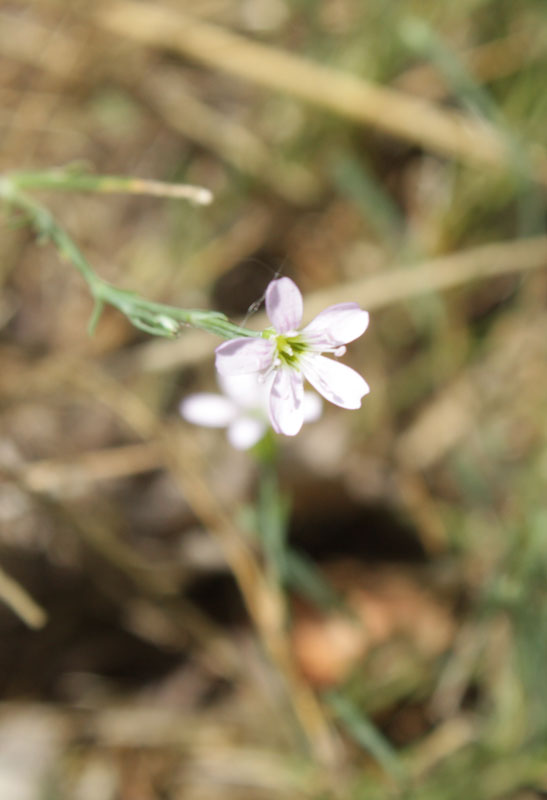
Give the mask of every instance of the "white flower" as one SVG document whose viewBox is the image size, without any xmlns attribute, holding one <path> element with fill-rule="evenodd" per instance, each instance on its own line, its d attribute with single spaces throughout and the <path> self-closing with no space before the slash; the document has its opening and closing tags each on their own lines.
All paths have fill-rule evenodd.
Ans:
<svg viewBox="0 0 547 800">
<path fill-rule="evenodd" d="M 268 399 L 273 377 L 263 382 L 259 382 L 255 375 L 219 376 L 218 380 L 223 394 L 209 393 L 198 393 L 190 395 L 181 402 L 179 409 L 182 416 L 190 423 L 210 427 L 226 427 L 229 441 L 236 449 L 248 449 L 257 443 L 264 435 L 269 425 L 268 414 Z M 321 400 L 311 392 L 304 392 L 304 417 L 306 421 L 313 421 L 319 418 L 321 411 Z"/>
<path fill-rule="evenodd" d="M 370 391 L 368 384 L 355 370 L 321 355 L 328 352 L 338 357 L 346 352 L 345 345 L 362 335 L 368 326 L 369 315 L 355 303 L 344 303 L 330 306 L 318 315 L 306 327 L 299 331 L 303 312 L 303 301 L 300 291 L 291 279 L 285 277 L 271 282 L 266 291 L 266 310 L 273 327 L 264 331 L 261 338 L 238 338 L 225 342 L 216 348 L 216 368 L 221 376 L 254 375 L 257 382 L 264 382 L 273 374 L 273 380 L 267 382 L 269 397 L 268 406 L 271 425 L 276 432 L 291 436 L 299 432 L 305 419 L 303 382 L 305 377 L 318 392 L 335 405 L 350 409 L 360 408 L 362 397 Z"/>
</svg>

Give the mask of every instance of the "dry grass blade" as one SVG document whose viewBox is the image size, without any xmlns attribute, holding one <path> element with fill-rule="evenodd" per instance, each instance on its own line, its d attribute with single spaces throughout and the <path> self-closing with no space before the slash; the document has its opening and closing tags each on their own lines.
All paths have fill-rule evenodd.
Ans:
<svg viewBox="0 0 547 800">
<path fill-rule="evenodd" d="M 0 567 L 0 599 L 6 603 L 29 627 L 37 629 L 43 627 L 47 621 L 47 615 L 45 611 L 27 592 L 24 588 Z"/>
<path fill-rule="evenodd" d="M 25 486 L 32 491 L 41 492 L 57 492 L 75 485 L 85 485 L 95 481 L 108 480 L 137 474 L 158 468 L 162 463 L 157 446 L 152 442 L 93 451 L 84 452 L 69 460 L 49 459 L 22 465 L 18 472 L 18 477 Z"/>
<path fill-rule="evenodd" d="M 431 770 L 440 762 L 478 738 L 476 719 L 461 714 L 442 724 L 431 733 L 425 739 L 412 753 L 412 760 L 409 759 L 414 776 L 423 778 L 424 774 Z"/>
<path fill-rule="evenodd" d="M 473 281 L 506 274 L 523 272 L 547 266 L 547 235 L 520 240 L 488 244 L 456 253 L 432 259 L 414 267 L 408 266 L 313 293 L 306 300 L 306 313 L 312 317 L 329 304 L 347 301 L 348 297 L 371 310 L 383 307 L 418 295 L 445 290 Z"/>
<path fill-rule="evenodd" d="M 420 145 L 434 152 L 470 163 L 502 167 L 512 159 L 510 149 L 498 132 L 484 123 L 458 112 L 443 110 L 430 103 L 389 88 L 382 87 L 352 75 L 316 64 L 286 52 L 264 45 L 177 11 L 148 4 L 120 0 L 116 3 L 101 6 L 94 16 L 97 23 L 108 30 L 146 45 L 165 48 L 273 90 L 284 92 L 358 123 L 375 126 L 389 134 Z M 534 176 L 542 182 L 547 182 L 547 156 L 536 148 L 532 155 L 537 168 Z"/>
</svg>

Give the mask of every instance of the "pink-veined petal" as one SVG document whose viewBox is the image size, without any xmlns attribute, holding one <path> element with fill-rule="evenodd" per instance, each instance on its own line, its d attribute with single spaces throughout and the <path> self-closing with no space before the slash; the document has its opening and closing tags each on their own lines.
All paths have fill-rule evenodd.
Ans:
<svg viewBox="0 0 547 800">
<path fill-rule="evenodd" d="M 316 345 L 319 347 L 323 345 L 331 347 L 348 343 L 360 337 L 368 327 L 369 319 L 369 314 L 360 308 L 356 303 L 349 302 L 330 306 L 321 312 L 303 329 L 302 334 L 312 346 Z"/>
<path fill-rule="evenodd" d="M 301 360 L 302 370 L 306 378 L 319 393 L 333 404 L 350 409 L 356 409 L 360 407 L 362 397 L 370 391 L 368 384 L 356 371 L 345 365 L 333 360 L 317 354 L 309 354 Z"/>
<path fill-rule="evenodd" d="M 180 404 L 179 409 L 181 414 L 185 420 L 193 424 L 210 427 L 225 427 L 230 424 L 237 414 L 237 408 L 231 400 L 220 395 L 211 393 L 198 393 L 187 396 Z"/>
<path fill-rule="evenodd" d="M 248 449 L 257 443 L 263 436 L 267 427 L 265 421 L 260 419 L 249 416 L 240 416 L 229 425 L 227 434 L 229 440 L 233 447 L 243 450 Z"/>
<path fill-rule="evenodd" d="M 322 413 L 323 404 L 320 397 L 314 392 L 305 391 L 304 394 L 303 404 L 304 408 L 304 422 L 313 422 L 319 419 Z"/>
<path fill-rule="evenodd" d="M 266 311 L 270 320 L 278 333 L 285 333 L 297 330 L 302 320 L 303 308 L 303 300 L 300 291 L 296 285 L 290 278 L 285 277 L 271 281 L 267 288 L 265 298 Z"/>
<path fill-rule="evenodd" d="M 270 394 L 270 421 L 275 432 L 290 436 L 296 435 L 300 430 L 304 421 L 303 390 L 303 379 L 301 374 L 295 370 L 288 368 L 277 370 Z"/>
<path fill-rule="evenodd" d="M 223 375 L 240 375 L 253 373 L 268 369 L 272 363 L 275 346 L 274 341 L 261 338 L 236 338 L 223 343 L 216 348 L 215 366 L 218 372 Z"/>
</svg>

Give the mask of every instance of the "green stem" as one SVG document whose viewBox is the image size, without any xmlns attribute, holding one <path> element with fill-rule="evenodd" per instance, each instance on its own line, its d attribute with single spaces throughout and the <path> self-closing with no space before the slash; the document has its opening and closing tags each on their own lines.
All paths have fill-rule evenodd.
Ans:
<svg viewBox="0 0 547 800">
<path fill-rule="evenodd" d="M 254 453 L 259 469 L 259 480 L 257 510 L 258 516 L 258 527 L 268 572 L 273 583 L 278 586 L 282 586 L 286 583 L 287 569 L 287 542 L 289 507 L 288 499 L 280 489 L 278 477 L 278 453 L 277 442 L 272 431 L 268 429 L 267 433 L 254 449 Z"/>
<path fill-rule="evenodd" d="M 225 315 L 219 312 L 194 309 L 183 309 L 173 306 L 149 301 L 132 292 L 115 287 L 98 276 L 70 236 L 59 225 L 49 211 L 34 199 L 23 193 L 14 177 L 5 177 L 0 177 L 0 198 L 27 216 L 40 238 L 50 240 L 63 258 L 69 261 L 80 273 L 86 282 L 95 301 L 95 306 L 89 329 L 94 329 L 104 305 L 108 304 L 118 309 L 137 327 L 156 335 L 171 337 L 177 333 L 181 325 L 187 325 L 205 330 L 226 339 L 241 337 L 258 337 L 262 334 L 231 323 Z"/>
</svg>

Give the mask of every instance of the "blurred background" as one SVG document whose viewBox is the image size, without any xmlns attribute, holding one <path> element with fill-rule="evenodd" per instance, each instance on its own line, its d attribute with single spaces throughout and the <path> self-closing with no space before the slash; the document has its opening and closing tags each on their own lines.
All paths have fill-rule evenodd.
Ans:
<svg viewBox="0 0 547 800">
<path fill-rule="evenodd" d="M 153 339 L 107 308 L 92 338 L 86 332 L 92 304 L 86 284 L 50 243 L 40 244 L 19 215 L 5 205 L 0 221 L 0 796 L 4 800 L 119 800 L 238 798 L 390 798 L 531 800 L 547 796 L 547 377 L 547 239 L 544 234 L 547 174 L 546 11 L 545 0 L 407 0 L 174 0 L 97 2 L 0 2 L 0 171 L 61 168 L 206 186 L 215 196 L 207 208 L 167 198 L 93 193 L 33 192 L 67 230 L 103 278 L 158 302 L 217 309 L 240 321 L 276 274 L 292 276 L 305 294 L 305 321 L 331 302 L 355 301 L 372 312 L 370 330 L 349 348 L 346 359 L 373 387 L 359 412 L 330 407 L 297 437 L 279 442 L 281 496 L 266 492 L 255 457 L 230 449 L 223 431 L 193 428 L 178 417 L 178 402 L 194 391 L 217 391 L 212 360 L 216 337 L 188 329 L 175 341 Z M 260 530 L 284 529 L 293 568 L 280 580 L 262 554 Z M 260 311 L 247 325 L 260 329 Z"/>
</svg>

